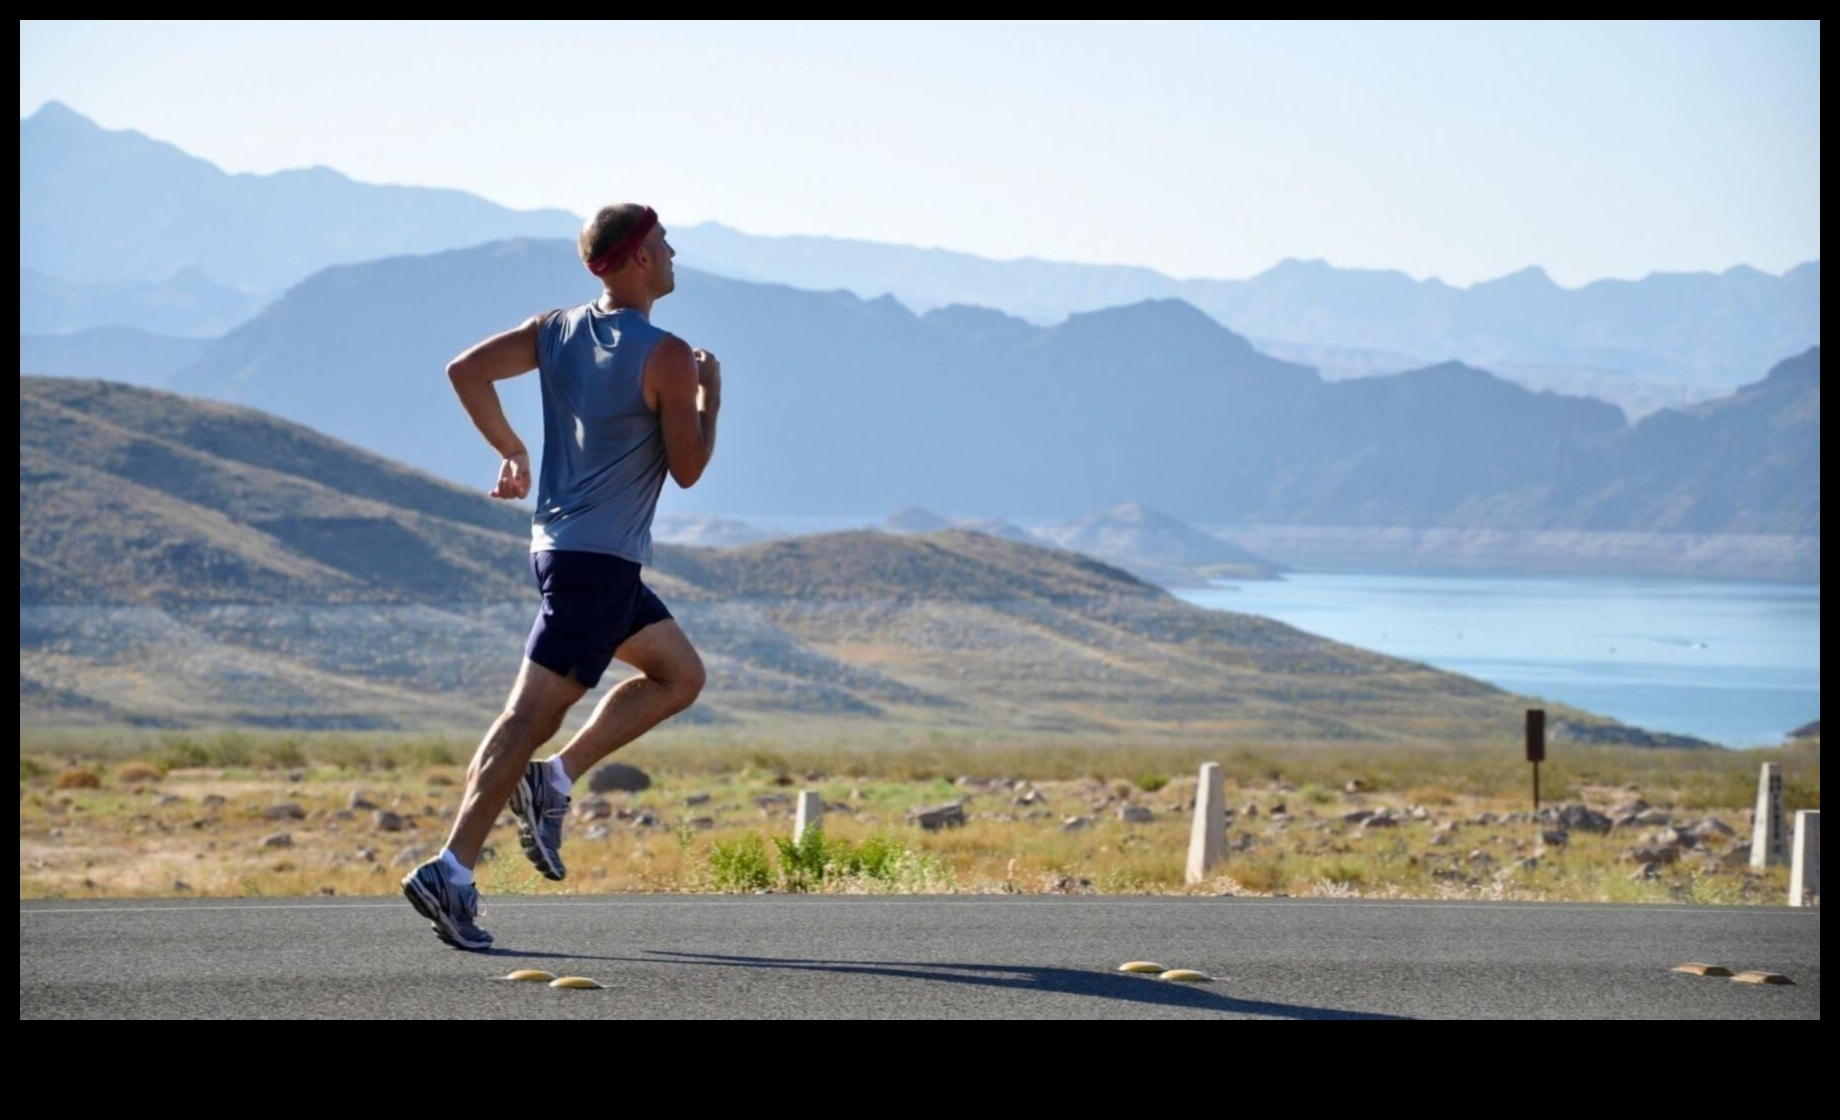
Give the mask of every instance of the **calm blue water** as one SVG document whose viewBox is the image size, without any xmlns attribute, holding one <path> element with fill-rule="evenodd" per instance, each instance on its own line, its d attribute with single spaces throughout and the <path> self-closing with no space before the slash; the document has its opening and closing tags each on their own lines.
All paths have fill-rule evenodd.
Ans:
<svg viewBox="0 0 1840 1120">
<path fill-rule="evenodd" d="M 1177 593 L 1196 605 L 1268 616 L 1316 634 L 1479 678 L 1514 691 L 1594 711 L 1645 728 L 1692 735 L 1733 746 L 1776 744 L 1788 730 L 1819 716 L 1820 704 L 1820 586 L 1596 577 L 1495 578 L 1439 575 L 1301 573 L 1276 581 L 1256 581 Z"/>
</svg>

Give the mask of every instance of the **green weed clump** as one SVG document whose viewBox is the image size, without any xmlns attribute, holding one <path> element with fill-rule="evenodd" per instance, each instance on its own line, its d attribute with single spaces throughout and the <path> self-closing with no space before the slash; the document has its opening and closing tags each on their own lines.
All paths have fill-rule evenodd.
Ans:
<svg viewBox="0 0 1840 1120">
<path fill-rule="evenodd" d="M 1154 793 L 1165 787 L 1169 781 L 1168 776 L 1157 773 L 1147 773 L 1139 776 L 1135 781 L 1137 788 L 1147 793 Z"/>
<path fill-rule="evenodd" d="M 911 849 L 898 837 L 886 831 L 876 833 L 857 843 L 812 827 L 797 842 L 778 836 L 774 841 L 779 857 L 779 879 L 781 888 L 795 893 L 826 888 L 846 890 L 856 888 L 902 891 L 932 890 L 950 886 L 951 868 L 937 857 Z"/>
<path fill-rule="evenodd" d="M 751 833 L 730 841 L 714 841 L 707 861 L 711 874 L 711 884 L 717 891 L 748 892 L 765 889 L 773 885 L 774 878 L 765 843 L 760 835 Z"/>
<path fill-rule="evenodd" d="M 180 735 L 167 740 L 152 754 L 152 761 L 166 770 L 202 768 L 234 769 L 281 768 L 304 765 L 304 758 L 297 743 L 288 738 L 257 737 L 241 731 L 226 731 L 208 738 Z"/>
<path fill-rule="evenodd" d="M 824 831 L 818 828 L 807 828 L 797 842 L 787 837 L 774 837 L 774 843 L 779 855 L 780 880 L 783 887 L 790 891 L 801 892 L 813 889 L 822 883 L 829 865 L 828 849 L 837 844 L 847 844 L 847 840 L 828 843 Z"/>
<path fill-rule="evenodd" d="M 179 738 L 168 742 L 153 753 L 156 764 L 168 770 L 201 768 L 212 765 L 212 757 L 203 744 L 189 738 Z"/>
</svg>

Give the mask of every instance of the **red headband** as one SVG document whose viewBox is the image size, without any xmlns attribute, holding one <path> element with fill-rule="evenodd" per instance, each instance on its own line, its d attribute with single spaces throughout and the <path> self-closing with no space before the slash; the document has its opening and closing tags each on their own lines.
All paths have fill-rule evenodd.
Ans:
<svg viewBox="0 0 1840 1120">
<path fill-rule="evenodd" d="M 620 267 L 637 248 L 649 233 L 658 223 L 658 216 L 653 208 L 647 207 L 629 232 L 605 251 L 586 262 L 587 269 L 596 276 L 603 276 Z"/>
</svg>

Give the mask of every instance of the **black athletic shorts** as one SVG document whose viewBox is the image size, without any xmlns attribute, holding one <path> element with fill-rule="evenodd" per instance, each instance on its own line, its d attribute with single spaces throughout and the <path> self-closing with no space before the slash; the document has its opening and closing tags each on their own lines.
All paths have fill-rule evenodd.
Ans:
<svg viewBox="0 0 1840 1120">
<path fill-rule="evenodd" d="M 641 580 L 641 565 L 619 557 L 593 552 L 552 550 L 532 553 L 532 572 L 543 599 L 526 644 L 525 656 L 533 662 L 591 688 L 596 686 L 621 644 L 645 627 L 674 617 L 662 602 Z"/>
</svg>

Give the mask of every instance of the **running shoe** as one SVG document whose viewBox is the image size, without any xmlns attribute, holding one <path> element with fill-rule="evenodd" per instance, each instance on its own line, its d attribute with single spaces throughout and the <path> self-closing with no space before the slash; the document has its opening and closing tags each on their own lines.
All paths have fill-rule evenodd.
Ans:
<svg viewBox="0 0 1840 1120">
<path fill-rule="evenodd" d="M 561 881 L 566 873 L 560 853 L 563 823 L 571 803 L 568 794 L 557 792 L 550 778 L 551 769 L 547 761 L 531 761 L 512 794 L 509 806 L 517 819 L 519 841 L 528 859 L 546 879 Z"/>
<path fill-rule="evenodd" d="M 493 943 L 492 935 L 476 925 L 479 897 L 475 885 L 460 886 L 451 881 L 440 858 L 436 857 L 418 866 L 401 881 L 402 892 L 418 913 L 429 920 L 434 931 L 441 940 L 456 948 L 475 951 L 489 949 Z"/>
</svg>

